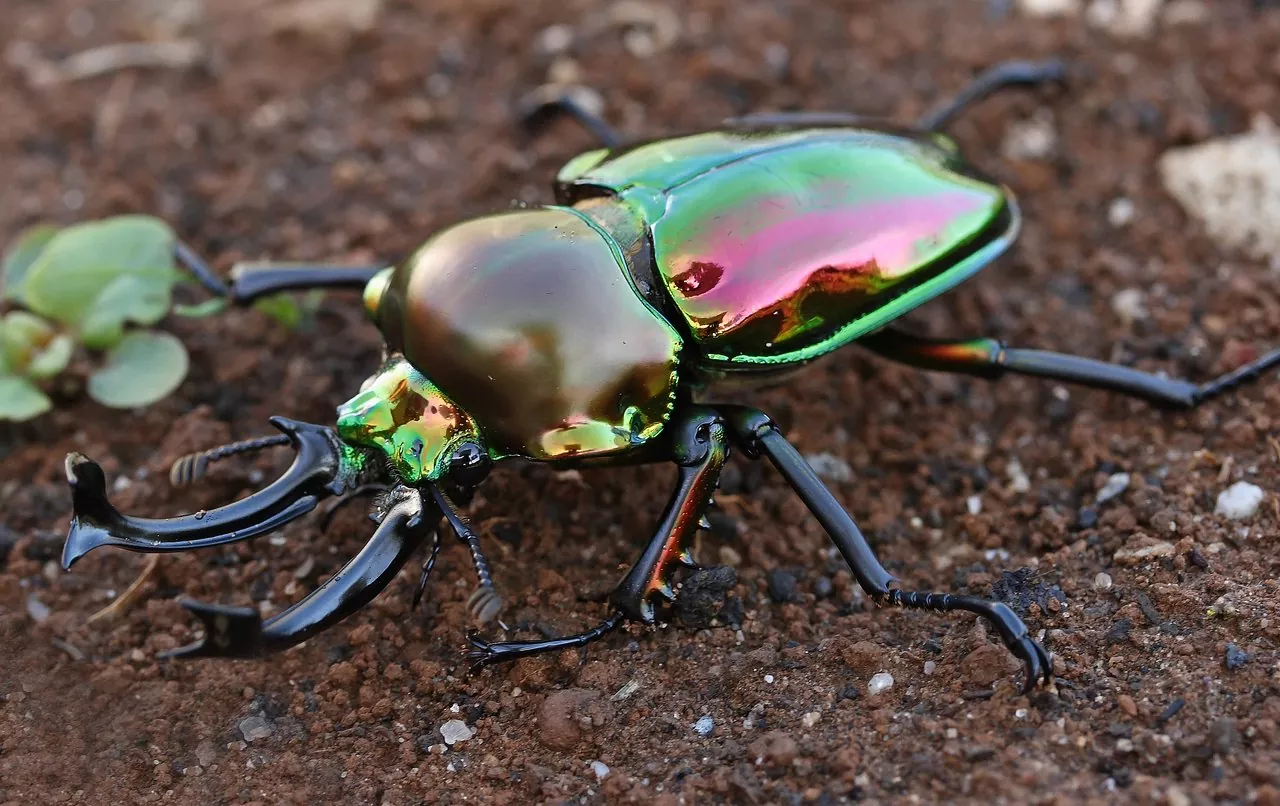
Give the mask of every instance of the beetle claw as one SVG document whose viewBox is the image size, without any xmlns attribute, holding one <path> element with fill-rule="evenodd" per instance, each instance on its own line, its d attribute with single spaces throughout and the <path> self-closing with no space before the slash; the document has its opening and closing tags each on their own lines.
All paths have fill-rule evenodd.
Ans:
<svg viewBox="0 0 1280 806">
<path fill-rule="evenodd" d="M 1026 678 L 1021 694 L 1027 695 L 1039 685 L 1051 685 L 1053 678 L 1053 664 L 1051 654 L 1043 646 L 1028 635 L 1025 635 L 1015 641 L 1007 644 L 1010 651 L 1024 663 Z"/>
<path fill-rule="evenodd" d="M 238 658 L 254 658 L 266 654 L 266 644 L 261 615 L 256 608 L 221 605 L 186 599 L 181 602 L 184 608 L 197 617 L 205 626 L 205 637 L 193 643 L 158 654 L 160 659 L 207 657 Z"/>
</svg>

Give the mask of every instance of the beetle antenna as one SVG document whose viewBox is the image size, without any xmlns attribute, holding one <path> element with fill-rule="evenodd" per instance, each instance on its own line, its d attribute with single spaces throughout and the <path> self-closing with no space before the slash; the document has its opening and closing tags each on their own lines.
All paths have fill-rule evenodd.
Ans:
<svg viewBox="0 0 1280 806">
<path fill-rule="evenodd" d="M 287 435 L 274 435 L 224 445 L 211 449 L 187 454 L 179 458 L 172 463 L 169 476 L 171 486 L 182 487 L 193 483 L 204 477 L 210 464 L 232 456 L 272 447 L 288 445 L 291 441 Z"/>
</svg>

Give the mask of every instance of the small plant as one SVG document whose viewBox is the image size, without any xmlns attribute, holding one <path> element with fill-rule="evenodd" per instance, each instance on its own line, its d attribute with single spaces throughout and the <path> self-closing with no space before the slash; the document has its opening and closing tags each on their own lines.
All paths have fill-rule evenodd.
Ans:
<svg viewBox="0 0 1280 806">
<path fill-rule="evenodd" d="M 43 225 L 24 231 L 4 257 L 0 301 L 8 310 L 0 321 L 0 419 L 27 420 L 46 412 L 52 404 L 40 385 L 67 369 L 78 346 L 106 355 L 87 380 L 87 393 L 97 402 L 121 409 L 147 405 L 169 395 L 185 377 L 190 362 L 183 344 L 171 334 L 146 328 L 157 323 L 171 311 L 173 287 L 183 278 L 174 261 L 175 234 L 167 224 L 150 216 L 126 215 L 61 228 Z M 208 314 L 220 306 L 195 306 L 188 314 Z"/>
</svg>

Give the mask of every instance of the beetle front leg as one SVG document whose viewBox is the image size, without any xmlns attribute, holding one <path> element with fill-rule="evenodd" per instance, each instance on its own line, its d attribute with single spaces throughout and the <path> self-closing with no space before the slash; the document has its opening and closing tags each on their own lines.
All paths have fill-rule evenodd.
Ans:
<svg viewBox="0 0 1280 806">
<path fill-rule="evenodd" d="M 1026 669 L 1025 692 L 1031 690 L 1041 679 L 1047 684 L 1052 680 L 1052 660 L 1047 651 L 1031 637 L 1028 628 L 1006 604 L 976 597 L 926 592 L 907 592 L 890 587 L 894 579 L 878 560 L 857 525 L 800 454 L 783 436 L 771 419 L 757 410 L 738 406 L 720 406 L 720 410 L 738 442 L 752 459 L 765 454 L 783 475 L 830 536 L 864 590 L 879 604 L 940 611 L 962 610 L 982 616 L 995 627 L 1006 647 L 1024 662 Z"/>
<path fill-rule="evenodd" d="M 678 481 L 654 535 L 641 556 L 610 596 L 616 612 L 592 630 L 570 637 L 540 641 L 488 642 L 473 636 L 468 638 L 472 646 L 467 657 L 478 666 L 566 648 L 582 646 L 607 634 L 629 619 L 652 625 L 655 619 L 655 599 L 671 601 L 677 598 L 670 580 L 675 568 L 694 564 L 687 546 L 701 526 L 704 511 L 715 489 L 729 449 L 725 424 L 715 410 L 692 406 L 671 425 L 672 455 L 679 472 Z"/>
<path fill-rule="evenodd" d="M 233 268 L 229 285 L 219 277 L 202 257 L 183 242 L 174 245 L 174 256 L 178 263 L 195 277 L 197 281 L 216 296 L 223 297 L 236 304 L 248 304 L 261 297 L 285 291 L 318 288 L 332 288 L 363 289 L 372 278 L 388 266 L 384 265 L 356 266 L 299 264 L 295 263 L 243 263 Z"/>
</svg>

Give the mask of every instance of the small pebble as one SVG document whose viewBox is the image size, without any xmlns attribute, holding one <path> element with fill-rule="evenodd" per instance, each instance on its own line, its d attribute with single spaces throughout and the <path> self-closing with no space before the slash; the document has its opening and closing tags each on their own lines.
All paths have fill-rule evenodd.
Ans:
<svg viewBox="0 0 1280 806">
<path fill-rule="evenodd" d="M 979 515 L 982 511 L 982 500 L 980 496 L 976 495 L 972 495 L 967 500 L 967 509 L 970 515 Z"/>
<path fill-rule="evenodd" d="M 1250 655 L 1239 648 L 1236 644 L 1230 642 L 1226 644 L 1224 661 L 1227 668 L 1233 671 L 1242 667 L 1251 659 Z"/>
<path fill-rule="evenodd" d="M 894 679 L 892 675 L 886 672 L 881 672 L 872 676 L 867 685 L 868 694 L 874 696 L 891 688 L 894 684 Z"/>
<path fill-rule="evenodd" d="M 1030 119 L 1009 123 L 1001 148 L 1002 153 L 1008 160 L 1043 160 L 1051 156 L 1057 147 L 1057 135 L 1051 114 L 1042 110 Z"/>
<path fill-rule="evenodd" d="M 445 722 L 440 728 L 441 735 L 447 745 L 454 745 L 455 743 L 467 741 L 474 736 L 474 732 L 464 721 L 455 719 Z"/>
<path fill-rule="evenodd" d="M 37 598 L 36 594 L 30 594 L 26 601 L 26 611 L 30 618 L 37 623 L 42 623 L 50 617 L 51 613 L 51 609 Z"/>
<path fill-rule="evenodd" d="M 794 602 L 797 598 L 797 582 L 795 576 L 788 571 L 780 568 L 775 568 L 768 572 L 767 581 L 769 595 L 772 600 L 779 603 Z"/>
<path fill-rule="evenodd" d="M 1095 577 L 1093 585 L 1096 590 L 1110 590 L 1114 584 L 1111 576 L 1104 572 L 1099 572 Z"/>
<path fill-rule="evenodd" d="M 1215 513 L 1232 520 L 1242 520 L 1253 516 L 1259 507 L 1264 497 L 1264 491 L 1259 487 L 1246 481 L 1239 481 L 1219 494 L 1216 502 Z"/>
<path fill-rule="evenodd" d="M 1132 200 L 1123 197 L 1113 200 L 1108 209 L 1107 218 L 1110 225 L 1116 228 L 1120 228 L 1131 222 L 1134 217 L 1135 211 L 1135 206 Z"/>
<path fill-rule="evenodd" d="M 713 732 L 715 723 L 713 718 L 709 716 L 703 716 L 696 721 L 693 726 L 694 732 L 703 737 L 709 736 Z"/>
<path fill-rule="evenodd" d="M 765 674 L 764 677 L 764 681 L 768 684 L 772 684 L 776 678 L 771 674 Z"/>
<path fill-rule="evenodd" d="M 1015 457 L 1009 461 L 1006 469 L 1006 473 L 1012 484 L 1013 491 L 1019 493 L 1024 493 L 1029 491 L 1031 486 L 1031 482 L 1029 477 L 1020 463 Z"/>
<path fill-rule="evenodd" d="M 806 461 L 821 478 L 832 482 L 843 483 L 852 481 L 854 477 L 853 470 L 847 462 L 831 453 L 824 452 L 816 454 L 809 454 L 804 457 Z"/>
<path fill-rule="evenodd" d="M 1110 476 L 1107 481 L 1097 495 L 1096 502 L 1098 505 L 1117 497 L 1130 487 L 1130 474 L 1126 473 L 1117 473 Z"/>
<path fill-rule="evenodd" d="M 808 712 L 802 716 L 802 725 L 807 728 L 812 728 L 817 725 L 820 720 L 821 716 L 819 712 L 813 711 L 815 712 Z"/>
<path fill-rule="evenodd" d="M 934 661 L 927 661 L 924 663 L 923 670 L 925 675 L 932 675 L 936 670 L 938 664 Z"/>
<path fill-rule="evenodd" d="M 1113 311 L 1124 324 L 1130 325 L 1135 322 L 1145 320 L 1150 316 L 1145 304 L 1143 291 L 1131 288 L 1122 290 L 1113 295 L 1110 302 Z"/>
<path fill-rule="evenodd" d="M 589 765 L 596 777 L 598 781 L 602 781 L 610 774 L 610 769 L 607 765 L 597 760 L 593 760 Z"/>
<path fill-rule="evenodd" d="M 264 739 L 272 735 L 274 730 L 270 723 L 262 716 L 250 716 L 240 721 L 238 726 L 245 742 L 251 743 L 257 740 Z"/>
<path fill-rule="evenodd" d="M 1040 17 L 1068 16 L 1080 13 L 1082 0 L 1017 0 L 1018 9 L 1029 16 Z"/>
</svg>

